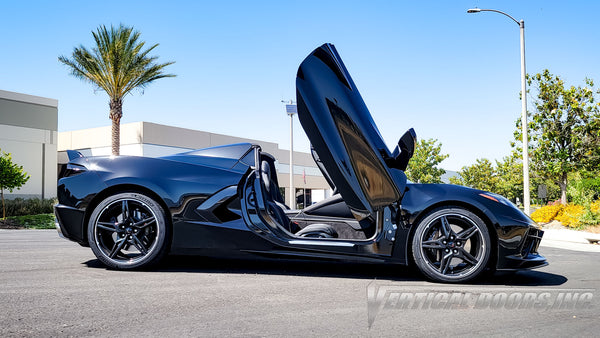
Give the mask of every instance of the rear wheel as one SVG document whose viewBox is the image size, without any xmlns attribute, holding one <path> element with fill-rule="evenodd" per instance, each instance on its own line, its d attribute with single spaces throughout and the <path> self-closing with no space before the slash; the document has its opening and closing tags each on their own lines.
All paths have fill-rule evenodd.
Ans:
<svg viewBox="0 0 600 338">
<path fill-rule="evenodd" d="M 491 253 L 491 240 L 485 223 L 475 214 L 465 209 L 457 207 L 444 207 L 432 211 L 418 223 L 412 241 L 412 251 L 415 262 L 420 271 L 427 277 L 435 281 L 456 283 L 469 281 L 479 276 L 485 269 Z"/>
<path fill-rule="evenodd" d="M 88 238 L 90 246 L 97 258 L 110 268 L 121 269 L 131 269 L 145 267 L 155 264 L 168 252 L 168 229 L 164 210 L 158 203 L 148 196 L 138 193 L 120 193 L 106 198 L 94 209 L 88 224 Z"/>
</svg>

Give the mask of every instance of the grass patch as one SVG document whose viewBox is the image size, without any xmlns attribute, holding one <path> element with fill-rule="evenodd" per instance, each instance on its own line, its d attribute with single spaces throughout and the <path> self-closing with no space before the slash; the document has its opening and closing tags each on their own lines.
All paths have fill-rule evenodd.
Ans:
<svg viewBox="0 0 600 338">
<path fill-rule="evenodd" d="M 4 225 L 5 227 L 12 228 L 42 229 L 55 229 L 55 216 L 51 213 L 46 214 L 29 215 L 21 216 L 9 216 L 4 220 L 0 220 L 0 225 Z"/>
</svg>

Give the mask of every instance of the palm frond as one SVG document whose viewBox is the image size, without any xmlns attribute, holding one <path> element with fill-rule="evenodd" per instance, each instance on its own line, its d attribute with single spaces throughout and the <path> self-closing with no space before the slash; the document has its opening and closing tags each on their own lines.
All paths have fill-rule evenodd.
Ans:
<svg viewBox="0 0 600 338">
<path fill-rule="evenodd" d="M 140 32 L 121 24 L 117 27 L 111 25 L 109 29 L 104 25 L 99 26 L 92 34 L 96 45 L 90 50 L 83 46 L 75 47 L 70 58 L 59 56 L 58 60 L 70 68 L 71 75 L 93 84 L 105 91 L 112 100 L 119 100 L 136 88 L 142 89 L 155 80 L 167 77 L 172 77 L 176 75 L 164 73 L 164 68 L 175 62 L 157 63 L 158 57 L 149 55 L 158 45 L 157 43 L 145 49 L 146 42 L 140 40 Z"/>
</svg>

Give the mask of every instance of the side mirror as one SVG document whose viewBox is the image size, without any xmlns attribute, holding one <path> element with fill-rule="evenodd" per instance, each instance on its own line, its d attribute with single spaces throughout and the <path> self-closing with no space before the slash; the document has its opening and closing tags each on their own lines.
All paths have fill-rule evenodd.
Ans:
<svg viewBox="0 0 600 338">
<path fill-rule="evenodd" d="M 416 133 L 413 128 L 409 128 L 399 140 L 397 146 L 392 154 L 392 158 L 386 161 L 389 167 L 399 169 L 403 171 L 407 168 L 408 163 L 414 153 L 417 138 Z"/>
</svg>

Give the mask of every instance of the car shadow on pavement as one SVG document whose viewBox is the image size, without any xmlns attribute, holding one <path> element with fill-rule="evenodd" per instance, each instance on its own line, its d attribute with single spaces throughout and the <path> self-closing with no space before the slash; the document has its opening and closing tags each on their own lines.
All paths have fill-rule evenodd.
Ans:
<svg viewBox="0 0 600 338">
<path fill-rule="evenodd" d="M 483 285 L 502 285 L 525 286 L 557 286 L 562 285 L 569 280 L 565 276 L 538 270 L 518 270 L 516 271 L 497 271 L 493 276 L 489 276 L 479 283 Z"/>
<path fill-rule="evenodd" d="M 193 256 L 173 256 L 166 257 L 159 265 L 144 271 L 156 272 L 189 273 L 215 273 L 283 275 L 315 277 L 346 278 L 391 281 L 418 281 L 423 282 L 427 280 L 414 268 L 401 265 L 356 263 L 301 260 L 230 259 L 212 258 Z M 564 284 L 568 279 L 564 276 L 537 270 L 521 270 L 508 272 L 497 272 L 492 275 L 488 274 L 483 278 L 473 281 L 472 284 L 483 285 L 545 286 L 555 286 Z M 105 265 L 95 259 L 83 263 L 89 267 L 106 269 Z"/>
<path fill-rule="evenodd" d="M 393 265 L 354 263 L 302 260 L 293 260 L 279 259 L 275 260 L 259 259 L 227 259 L 192 256 L 168 256 L 158 265 L 145 271 L 183 273 L 213 273 L 246 274 L 289 275 L 295 276 L 373 279 L 413 281 L 424 280 L 416 270 L 404 266 Z M 97 258 L 83 263 L 89 267 L 107 269 Z"/>
</svg>

